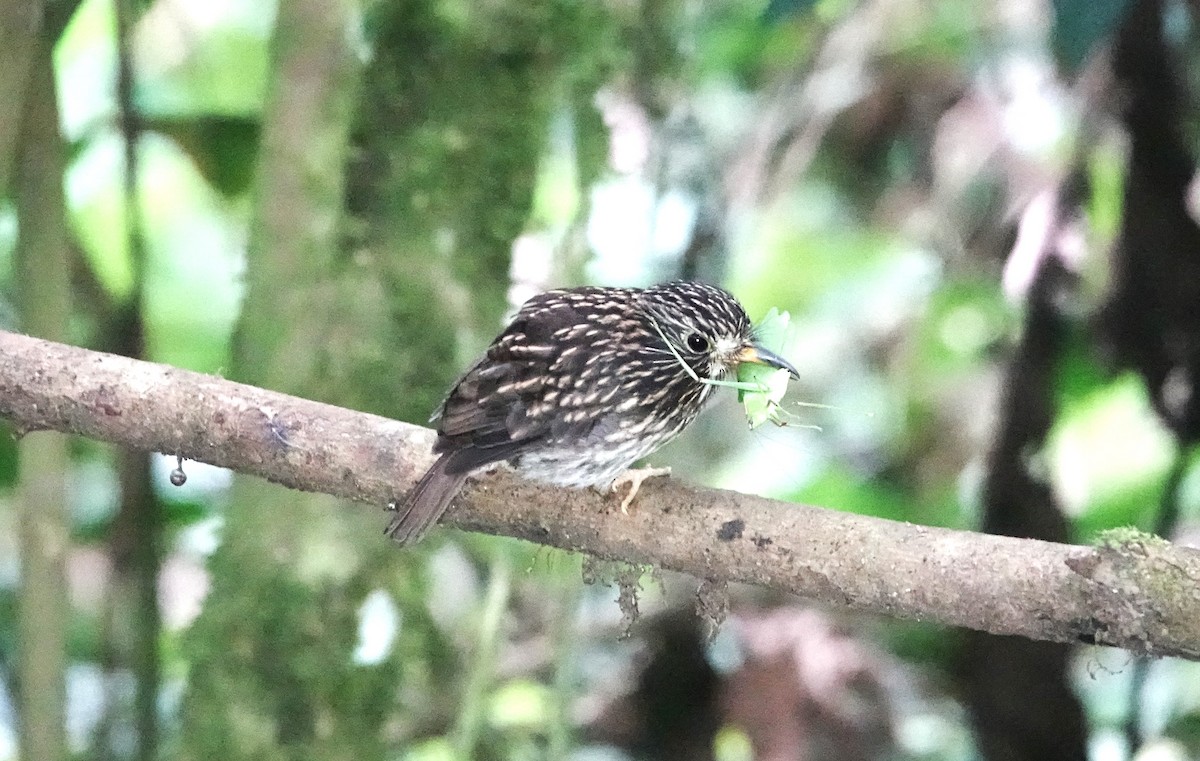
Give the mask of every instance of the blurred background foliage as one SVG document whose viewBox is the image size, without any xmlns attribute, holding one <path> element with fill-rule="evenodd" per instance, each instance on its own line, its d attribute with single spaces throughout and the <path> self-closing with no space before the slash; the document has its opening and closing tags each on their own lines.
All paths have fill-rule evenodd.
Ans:
<svg viewBox="0 0 1200 761">
<path fill-rule="evenodd" d="M 1156 0 L 630 2 L 410 0 L 0 0 L 0 276 L 0 326 L 193 369 L 422 424 L 446 387 L 525 297 L 550 286 L 641 285 L 683 276 L 725 283 L 757 318 L 774 305 L 793 314 L 785 352 L 805 374 L 789 395 L 792 424 L 749 431 L 732 394 L 655 459 L 687 480 L 911 522 L 1079 542 L 1126 524 L 1196 543 L 1200 484 L 1191 455 L 1200 416 L 1192 391 L 1200 366 L 1200 265 L 1194 189 L 1196 5 Z M 1193 664 L 1088 647 L 1065 648 L 823 611 L 760 589 L 730 588 L 726 624 L 710 639 L 697 623 L 697 581 L 647 569 L 604 566 L 558 551 L 447 530 L 402 553 L 383 540 L 384 514 L 185 462 L 186 485 L 168 485 L 176 460 L 35 434 L 0 439 L 0 758 L 511 759 L 1183 759 L 1200 757 L 1200 670 Z M 633 624 L 614 598 L 636 591 L 642 616 Z"/>
</svg>

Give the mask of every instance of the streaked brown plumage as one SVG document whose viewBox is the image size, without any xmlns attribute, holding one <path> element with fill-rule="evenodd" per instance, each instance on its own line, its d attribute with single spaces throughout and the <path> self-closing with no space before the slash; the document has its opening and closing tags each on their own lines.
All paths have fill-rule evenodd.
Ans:
<svg viewBox="0 0 1200 761">
<path fill-rule="evenodd" d="M 545 482 L 571 487 L 606 486 L 637 461 L 676 436 L 699 413 L 715 387 L 694 379 L 678 361 L 681 357 L 700 379 L 721 379 L 743 361 L 754 361 L 795 370 L 786 361 L 754 344 L 749 319 L 738 301 L 723 289 L 700 283 L 677 281 L 645 289 L 588 287 L 550 291 L 529 299 L 485 353 L 453 387 L 433 419 L 439 434 L 433 450 L 441 456 L 409 494 L 385 533 L 401 543 L 416 542 L 438 519 L 471 472 L 496 462 L 509 461 L 521 474 Z"/>
</svg>

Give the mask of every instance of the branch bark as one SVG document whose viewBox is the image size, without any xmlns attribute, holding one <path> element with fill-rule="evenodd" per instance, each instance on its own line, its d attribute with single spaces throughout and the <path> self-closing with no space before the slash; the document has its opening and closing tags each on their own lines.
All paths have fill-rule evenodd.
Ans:
<svg viewBox="0 0 1200 761">
<path fill-rule="evenodd" d="M 650 563 L 705 578 L 760 584 L 834 606 L 1047 641 L 1101 643 L 1148 654 L 1200 659 L 1200 552 L 1137 534 L 1093 548 L 918 526 L 665 481 L 646 483 L 633 516 L 612 515 L 612 501 L 589 490 L 566 490 L 528 482 L 502 470 L 473 479 L 447 515 L 444 523 L 636 563 Z M 175 454 L 252 474 L 286 486 L 381 505 L 398 498 L 430 462 L 431 431 L 403 423 L 156 364 L 99 353 L 9 333 L 0 333 L 0 414 L 11 419 L 20 431 L 51 428 L 140 449 Z"/>
</svg>

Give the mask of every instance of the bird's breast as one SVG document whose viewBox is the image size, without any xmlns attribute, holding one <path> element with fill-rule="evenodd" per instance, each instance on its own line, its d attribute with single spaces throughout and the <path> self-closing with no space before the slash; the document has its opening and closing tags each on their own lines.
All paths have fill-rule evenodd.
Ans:
<svg viewBox="0 0 1200 761">
<path fill-rule="evenodd" d="M 660 383 L 649 389 L 629 387 L 607 399 L 607 392 L 596 392 L 596 404 L 583 404 L 564 409 L 553 415 L 560 423 L 544 440 L 530 445 L 513 461 L 513 465 L 526 476 L 549 483 L 575 487 L 608 485 L 618 475 L 674 438 L 699 414 L 713 387 L 686 378 L 687 382 Z M 619 392 L 623 384 L 614 384 Z"/>
</svg>

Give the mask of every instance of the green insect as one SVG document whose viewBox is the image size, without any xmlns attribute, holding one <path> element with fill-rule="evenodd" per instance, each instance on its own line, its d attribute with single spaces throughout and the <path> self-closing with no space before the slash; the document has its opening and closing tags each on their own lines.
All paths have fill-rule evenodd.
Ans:
<svg viewBox="0 0 1200 761">
<path fill-rule="evenodd" d="M 737 389 L 751 429 L 756 428 L 768 420 L 779 426 L 787 425 L 793 415 L 782 408 L 781 402 L 787 390 L 791 374 L 788 369 L 775 367 L 750 361 L 744 361 L 738 365 L 737 381 L 719 380 L 699 377 L 668 341 L 659 326 L 655 326 L 664 342 L 679 363 L 694 381 L 710 385 Z M 756 343 L 773 352 L 783 346 L 790 320 L 790 315 L 773 307 L 754 328 Z M 807 403 L 803 406 L 824 406 Z"/>
<path fill-rule="evenodd" d="M 782 408 L 781 403 L 787 390 L 790 377 L 788 371 L 752 363 L 743 363 L 738 366 L 737 376 L 738 382 L 746 385 L 739 389 L 739 400 L 743 405 L 751 430 L 769 421 L 779 426 L 786 425 L 793 415 Z M 759 343 L 773 351 L 781 349 L 785 340 L 790 320 L 790 314 L 772 307 L 759 323 L 755 324 L 754 333 Z"/>
</svg>

